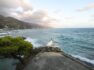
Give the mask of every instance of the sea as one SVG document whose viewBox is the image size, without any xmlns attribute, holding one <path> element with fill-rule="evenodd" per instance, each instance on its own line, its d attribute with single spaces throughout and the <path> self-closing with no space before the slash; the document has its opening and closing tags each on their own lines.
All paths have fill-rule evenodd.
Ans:
<svg viewBox="0 0 94 70">
<path fill-rule="evenodd" d="M 29 29 L 15 30 L 5 31 L 1 31 L 0 34 L 1 38 L 3 36 L 10 35 L 15 37 L 17 36 L 21 36 L 26 38 L 25 40 L 30 42 L 32 43 L 34 47 L 40 47 L 45 45 L 51 40 L 53 40 L 57 46 L 57 47 L 61 48 L 64 53 L 65 51 L 65 53 L 70 55 L 73 56 L 73 57 L 81 60 L 91 64 L 94 65 L 94 28 L 58 28 L 54 29 Z M 5 59 L 0 59 L 0 68 L 1 68 L 0 70 L 2 70 L 4 65 L 8 65 L 3 63 L 5 62 L 6 64 L 7 60 L 8 59 L 3 60 Z M 8 69 L 7 67 L 7 70 L 16 70 L 12 68 L 13 69 Z M 12 64 L 12 63 L 13 62 L 9 63 Z M 11 68 L 11 65 L 10 66 Z M 15 69 L 15 66 L 14 67 Z"/>
</svg>

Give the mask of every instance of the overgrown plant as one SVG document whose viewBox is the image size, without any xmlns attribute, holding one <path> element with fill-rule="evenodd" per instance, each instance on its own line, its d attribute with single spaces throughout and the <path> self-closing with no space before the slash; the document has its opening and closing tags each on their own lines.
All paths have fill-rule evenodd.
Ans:
<svg viewBox="0 0 94 70">
<path fill-rule="evenodd" d="M 30 43 L 24 40 L 22 37 L 15 37 L 15 38 L 10 36 L 7 36 L 0 38 L 0 54 L 1 56 L 6 56 L 6 57 L 15 57 L 15 58 L 19 58 L 19 57 L 24 56 L 24 58 L 28 57 L 30 54 L 31 52 L 33 47 L 33 45 Z M 20 56 L 18 57 L 18 56 Z"/>
</svg>

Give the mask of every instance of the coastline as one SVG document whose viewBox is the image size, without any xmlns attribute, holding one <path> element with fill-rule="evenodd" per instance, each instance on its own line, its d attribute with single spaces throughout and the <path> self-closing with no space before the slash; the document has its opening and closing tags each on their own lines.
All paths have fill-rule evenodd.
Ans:
<svg viewBox="0 0 94 70">
<path fill-rule="evenodd" d="M 36 50 L 37 51 L 37 53 L 35 53 L 33 56 L 31 56 L 28 59 L 26 59 L 27 61 L 26 62 L 25 65 L 21 65 L 21 64 L 19 64 L 17 65 L 16 70 L 29 70 L 25 68 L 28 68 L 29 65 L 31 65 L 31 69 L 32 69 L 32 66 L 34 67 L 34 65 L 32 65 L 32 62 L 34 62 L 33 64 L 36 64 L 37 61 L 39 62 L 44 60 L 46 56 L 48 61 L 48 58 L 51 58 L 49 57 L 51 55 L 52 58 L 53 58 L 53 60 L 55 59 L 54 56 L 57 56 L 57 55 L 55 55 L 55 54 L 59 54 L 60 57 L 59 58 L 61 60 L 62 63 L 64 60 L 63 59 L 65 59 L 65 62 L 67 67 L 67 64 L 70 64 L 70 62 L 72 62 L 71 65 L 74 65 L 75 64 L 77 65 L 77 67 L 81 67 L 79 69 L 76 70 L 83 70 L 84 69 L 84 70 L 94 70 L 94 68 L 93 67 L 91 67 L 86 64 L 85 64 L 86 63 L 76 58 L 72 57 L 72 56 L 65 53 L 58 48 L 55 48 L 55 47 L 50 47 L 49 49 L 48 47 L 41 47 L 41 48 L 38 48 L 34 50 L 34 51 Z M 40 60 L 36 60 L 36 58 L 41 58 L 42 55 L 45 54 L 45 53 L 49 55 L 45 55 L 42 57 L 43 58 L 43 60 L 40 59 Z M 73 70 L 75 69 L 75 67 L 72 67 L 73 68 Z M 43 67 L 45 67 L 45 64 L 43 64 L 44 66 Z M 53 57 L 53 53 L 55 53 Z M 62 56 L 64 57 L 61 59 Z M 58 59 L 55 60 L 58 61 Z M 66 59 L 69 59 L 66 61 Z M 58 63 L 59 64 L 59 62 L 56 63 L 56 64 Z M 68 65 L 69 67 L 71 67 Z M 38 68 L 37 70 L 39 70 Z M 36 65 L 35 65 L 36 68 Z M 66 67 L 63 67 L 66 68 Z M 51 53 L 49 54 L 49 53 Z M 23 66 L 21 67 L 21 66 Z M 81 69 L 81 68 L 83 68 Z M 68 61 L 69 60 L 69 61 Z M 36 62 L 35 62 L 36 61 Z M 30 63 L 31 62 L 31 63 Z M 49 64 L 48 64 L 49 65 Z M 53 67 L 53 66 L 52 66 Z M 57 66 L 58 67 L 58 66 Z M 84 68 L 85 68 L 85 69 Z M 34 70 L 34 69 L 33 69 Z"/>
</svg>

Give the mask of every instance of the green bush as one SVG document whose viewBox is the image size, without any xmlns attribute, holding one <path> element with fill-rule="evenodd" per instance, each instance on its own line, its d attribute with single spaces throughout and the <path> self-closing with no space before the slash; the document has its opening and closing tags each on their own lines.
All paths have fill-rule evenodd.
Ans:
<svg viewBox="0 0 94 70">
<path fill-rule="evenodd" d="M 15 37 L 15 38 L 8 36 L 0 38 L 0 55 L 9 55 L 10 57 L 11 54 L 20 55 L 24 55 L 25 57 L 29 56 L 32 50 L 33 46 L 32 44 L 26 41 L 21 37 Z"/>
</svg>

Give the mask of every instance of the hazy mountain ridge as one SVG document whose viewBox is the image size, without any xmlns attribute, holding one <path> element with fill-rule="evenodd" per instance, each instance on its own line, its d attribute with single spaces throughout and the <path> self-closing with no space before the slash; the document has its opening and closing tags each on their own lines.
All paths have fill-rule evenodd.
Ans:
<svg viewBox="0 0 94 70">
<path fill-rule="evenodd" d="M 49 27 L 45 27 L 38 24 L 29 23 L 22 21 L 19 20 L 12 17 L 5 17 L 1 15 L 0 16 L 0 29 L 5 28 L 7 26 L 9 27 L 7 28 L 19 29 L 23 29 L 36 28 L 47 28 Z"/>
</svg>

